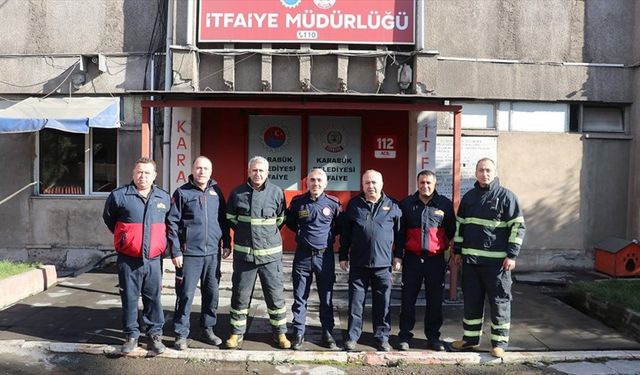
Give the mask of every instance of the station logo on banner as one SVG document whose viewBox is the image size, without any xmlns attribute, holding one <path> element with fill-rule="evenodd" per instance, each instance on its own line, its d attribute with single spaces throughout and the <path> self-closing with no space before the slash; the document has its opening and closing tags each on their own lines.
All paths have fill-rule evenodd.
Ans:
<svg viewBox="0 0 640 375">
<path fill-rule="evenodd" d="M 301 168 L 300 139 L 301 135 L 300 128 L 301 121 L 299 116 L 249 116 L 249 158 L 258 155 L 266 158 L 269 162 L 269 180 L 284 190 L 299 190 L 299 181 L 301 177 L 300 168 Z"/>
<path fill-rule="evenodd" d="M 308 161 L 310 168 L 321 168 L 326 172 L 328 181 L 327 190 L 336 191 L 360 191 L 360 139 L 361 119 L 357 117 L 311 116 L 309 120 L 309 134 Z"/>
</svg>

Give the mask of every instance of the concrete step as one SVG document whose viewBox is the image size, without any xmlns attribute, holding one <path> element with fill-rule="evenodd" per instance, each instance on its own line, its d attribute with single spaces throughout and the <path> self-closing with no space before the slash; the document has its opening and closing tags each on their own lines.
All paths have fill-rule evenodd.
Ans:
<svg viewBox="0 0 640 375">
<path fill-rule="evenodd" d="M 219 287 L 220 300 L 231 300 L 233 263 L 231 258 L 222 260 L 221 265 L 221 272 L 222 274 Z M 334 304 L 338 301 L 343 301 L 348 304 L 348 272 L 342 270 L 338 267 L 337 254 L 336 255 L 336 281 L 334 285 Z M 164 298 L 172 298 L 175 294 L 175 268 L 170 260 L 165 260 L 163 264 L 163 288 L 162 293 Z M 293 260 L 293 254 L 284 253 L 283 258 L 283 276 L 285 296 L 290 297 L 293 293 L 292 279 L 291 272 Z M 393 282 L 391 295 L 392 305 L 396 305 L 401 301 L 402 277 L 402 272 L 392 272 Z M 260 281 L 258 277 L 252 298 L 262 300 L 264 297 Z M 311 292 L 309 298 L 309 303 L 319 303 L 317 288 L 314 280 L 311 287 Z M 416 305 L 421 306 L 425 306 L 425 292 L 421 289 Z M 196 300 L 194 304 L 198 305 L 200 298 L 200 291 L 199 286 L 196 292 Z M 445 278 L 445 290 L 449 289 L 449 280 L 448 275 Z M 367 295 L 367 304 L 371 303 L 370 291 Z"/>
</svg>

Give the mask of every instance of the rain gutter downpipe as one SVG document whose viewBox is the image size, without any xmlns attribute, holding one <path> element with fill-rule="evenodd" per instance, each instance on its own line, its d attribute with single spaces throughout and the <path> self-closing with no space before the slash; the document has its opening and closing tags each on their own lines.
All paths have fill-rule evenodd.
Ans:
<svg viewBox="0 0 640 375">
<path fill-rule="evenodd" d="M 424 24 L 425 20 L 424 13 L 424 0 L 417 0 L 416 7 L 416 43 L 415 50 L 420 51 L 424 50 L 424 31 L 425 29 Z"/>
</svg>

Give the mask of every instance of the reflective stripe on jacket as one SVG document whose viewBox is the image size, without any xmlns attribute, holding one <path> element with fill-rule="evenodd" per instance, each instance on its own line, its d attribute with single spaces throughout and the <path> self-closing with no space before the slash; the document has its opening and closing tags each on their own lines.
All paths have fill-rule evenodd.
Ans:
<svg viewBox="0 0 640 375">
<path fill-rule="evenodd" d="M 454 242 L 454 252 L 464 256 L 465 262 L 473 264 L 485 264 L 490 265 L 501 263 L 505 257 L 514 258 L 518 256 L 525 234 L 525 224 L 523 214 L 516 196 L 509 190 L 501 186 L 497 178 L 485 188 L 480 187 L 477 181 L 475 187 L 464 195 L 459 205 Z"/>
<path fill-rule="evenodd" d="M 165 220 L 170 208 L 170 198 L 167 192 L 154 185 L 151 190 L 146 200 L 139 194 L 133 182 L 112 191 L 105 203 L 103 214 L 103 219 L 108 228 L 114 235 L 114 248 L 118 252 L 131 257 L 150 259 L 160 256 L 164 253 L 167 244 Z"/>
<path fill-rule="evenodd" d="M 282 240 L 279 228 L 284 224 L 285 214 L 285 200 L 283 190 L 267 180 L 258 190 L 252 188 L 249 182 L 239 186 L 233 190 L 227 203 L 227 218 L 231 227 L 234 231 L 234 258 L 257 264 L 263 264 L 281 259 L 282 253 Z"/>
</svg>

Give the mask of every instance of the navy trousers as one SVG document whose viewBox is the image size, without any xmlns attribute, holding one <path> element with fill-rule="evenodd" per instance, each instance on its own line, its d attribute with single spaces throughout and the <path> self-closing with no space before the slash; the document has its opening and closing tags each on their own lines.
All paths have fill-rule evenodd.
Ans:
<svg viewBox="0 0 640 375">
<path fill-rule="evenodd" d="M 292 306 L 293 318 L 293 333 L 295 336 L 300 335 L 304 335 L 306 321 L 307 303 L 314 274 L 316 278 L 316 282 L 320 303 L 320 309 L 319 313 L 321 322 L 322 330 L 327 332 L 332 333 L 334 326 L 333 306 L 332 301 L 333 291 L 333 287 L 335 280 L 335 263 L 333 251 L 324 251 L 322 254 L 299 247 L 294 255 L 292 275 L 293 287 L 293 302 Z"/>
<path fill-rule="evenodd" d="M 161 257 L 145 260 L 118 254 L 117 261 L 119 288 L 122 305 L 122 319 L 123 331 L 126 336 L 136 338 L 141 334 L 138 321 L 138 299 L 142 295 L 143 311 L 142 317 L 147 336 L 162 335 L 162 330 L 164 323 L 164 315 L 161 302 L 162 275 L 161 270 Z"/>
<path fill-rule="evenodd" d="M 402 298 L 400 318 L 400 328 L 399 337 L 400 341 L 409 341 L 413 336 L 412 331 L 415 325 L 415 307 L 417 298 L 423 284 L 425 288 L 426 304 L 426 309 L 424 317 L 424 326 L 425 334 L 428 340 L 435 340 L 440 338 L 440 329 L 443 323 L 442 306 L 446 265 L 443 255 L 422 257 L 406 251 L 403 262 L 402 281 Z"/>
<path fill-rule="evenodd" d="M 217 320 L 217 313 L 219 298 L 220 264 L 220 258 L 216 255 L 210 255 L 206 256 L 183 256 L 183 267 L 176 270 L 176 301 L 174 317 L 173 318 L 175 336 L 188 337 L 190 330 L 190 315 L 197 285 L 200 281 L 201 295 L 201 309 L 200 324 L 202 328 L 215 327 Z"/>
<path fill-rule="evenodd" d="M 371 285 L 372 295 L 372 308 L 374 337 L 378 343 L 388 342 L 390 331 L 390 311 L 389 307 L 392 283 L 390 267 L 377 268 L 351 267 L 349 275 L 349 301 L 348 340 L 357 342 L 362 332 L 363 322 L 363 313 L 367 290 Z"/>
</svg>

